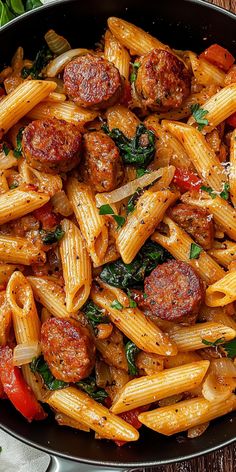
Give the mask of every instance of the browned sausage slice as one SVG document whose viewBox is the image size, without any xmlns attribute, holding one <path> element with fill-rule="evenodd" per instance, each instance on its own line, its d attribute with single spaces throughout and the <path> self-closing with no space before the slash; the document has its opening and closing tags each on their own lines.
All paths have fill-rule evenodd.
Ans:
<svg viewBox="0 0 236 472">
<path fill-rule="evenodd" d="M 117 68 L 111 63 L 103 58 L 88 54 L 87 55 L 79 57 L 73 60 L 65 67 L 64 74 L 64 84 L 66 92 L 70 98 L 82 107 L 105 108 L 114 104 L 120 98 L 122 91 L 122 82 L 120 74 Z"/>
<path fill-rule="evenodd" d="M 63 172 L 67 172 L 75 167 L 80 162 L 80 157 L 82 138 L 79 129 L 73 124 L 54 118 L 53 119 L 39 120 L 32 121 L 25 129 L 23 133 L 22 144 L 23 153 L 29 165 L 40 171 L 53 174 Z"/>
<path fill-rule="evenodd" d="M 183 62 L 170 52 L 160 49 L 155 49 L 139 59 L 140 65 L 138 70 L 135 84 L 136 90 L 142 102 L 144 107 L 154 111 L 164 111 L 168 109 L 179 107 L 190 92 L 190 75 Z"/>
<path fill-rule="evenodd" d="M 84 134 L 84 163 L 81 162 L 83 178 L 92 185 L 95 191 L 100 192 L 111 191 L 118 187 L 123 180 L 124 172 L 123 164 L 117 147 L 111 138 L 101 131 L 97 131 Z"/>
<path fill-rule="evenodd" d="M 206 209 L 199 208 L 188 204 L 180 203 L 169 209 L 168 213 L 171 218 L 181 227 L 193 237 L 195 241 L 199 244 L 206 250 L 210 249 L 213 243 L 214 231 L 213 221 L 212 217 Z"/>
<path fill-rule="evenodd" d="M 88 329 L 84 327 L 79 323 L 73 320 L 68 321 L 62 319 L 50 318 L 42 325 L 41 332 L 41 345 L 43 356 L 55 378 L 68 382 L 76 382 L 89 376 L 95 365 L 95 346 Z"/>
<path fill-rule="evenodd" d="M 156 267 L 152 272 L 145 280 L 144 287 L 147 297 L 145 301 L 146 308 L 150 310 L 152 314 L 162 319 L 170 321 L 191 323 L 196 319 L 200 306 L 204 299 L 204 288 L 201 280 L 189 264 L 180 261 L 171 260 Z"/>
</svg>

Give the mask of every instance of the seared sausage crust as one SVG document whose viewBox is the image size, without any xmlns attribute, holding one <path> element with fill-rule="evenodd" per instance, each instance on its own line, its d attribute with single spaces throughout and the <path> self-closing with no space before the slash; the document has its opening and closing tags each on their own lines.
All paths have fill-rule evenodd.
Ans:
<svg viewBox="0 0 236 472">
<path fill-rule="evenodd" d="M 168 213 L 170 217 L 181 227 L 193 237 L 195 241 L 199 244 L 206 250 L 210 249 L 213 243 L 214 231 L 213 220 L 211 216 L 206 209 L 199 208 L 188 204 L 180 203 L 169 209 Z"/>
<path fill-rule="evenodd" d="M 40 171 L 53 174 L 63 172 L 67 172 L 75 167 L 80 162 L 80 157 L 82 137 L 80 132 L 76 126 L 63 120 L 54 119 L 36 120 L 31 122 L 25 129 L 23 133 L 22 144 L 23 153 L 29 165 Z"/>
<path fill-rule="evenodd" d="M 117 147 L 111 138 L 101 131 L 96 131 L 94 132 L 86 133 L 83 138 L 84 162 L 81 163 L 82 169 L 82 174 L 85 180 L 92 185 L 93 189 L 98 192 L 112 191 L 120 185 L 123 179 L 124 173 L 123 163 Z"/>
<path fill-rule="evenodd" d="M 117 68 L 111 63 L 103 58 L 88 54 L 87 55 L 79 57 L 73 60 L 65 67 L 64 74 L 64 84 L 66 92 L 75 103 L 85 108 L 90 107 L 101 109 L 107 108 L 117 102 L 121 95 L 122 91 L 122 82 L 120 74 Z"/>
<path fill-rule="evenodd" d="M 179 107 L 190 92 L 190 75 L 183 62 L 170 52 L 159 49 L 155 49 L 139 59 L 140 65 L 138 70 L 137 77 L 135 84 L 136 89 L 144 107 L 154 111 L 164 111 L 168 109 Z"/>
<path fill-rule="evenodd" d="M 156 267 L 149 276 L 145 279 L 144 288 L 147 297 L 144 302 L 146 308 L 151 311 L 153 315 L 165 320 L 179 322 L 186 322 L 191 323 L 196 319 L 200 306 L 204 299 L 204 288 L 201 280 L 189 264 L 181 261 L 171 260 Z"/>
<path fill-rule="evenodd" d="M 73 320 L 68 321 L 62 319 L 50 318 L 42 325 L 41 332 L 41 345 L 44 358 L 48 365 L 53 375 L 58 379 L 67 382 L 76 382 L 89 376 L 95 365 L 95 345 L 87 328 L 83 327 L 80 323 Z"/>
</svg>

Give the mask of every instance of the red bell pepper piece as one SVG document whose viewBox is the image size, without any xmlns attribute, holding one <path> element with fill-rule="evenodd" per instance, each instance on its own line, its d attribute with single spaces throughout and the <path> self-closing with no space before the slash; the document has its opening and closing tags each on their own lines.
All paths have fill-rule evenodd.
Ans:
<svg viewBox="0 0 236 472">
<path fill-rule="evenodd" d="M 137 430 L 141 428 L 142 424 L 138 419 L 138 416 L 140 413 L 148 410 L 150 405 L 144 405 L 146 406 L 139 407 L 129 411 L 122 413 L 118 415 L 120 417 L 125 421 L 133 426 Z M 119 441 L 114 441 L 117 446 L 122 446 L 127 443 L 125 442 L 127 441 L 121 441 L 117 440 Z"/>
<path fill-rule="evenodd" d="M 13 357 L 12 350 L 7 346 L 0 348 L 0 380 L 2 384 L 4 392 L 17 410 L 30 422 L 33 420 L 43 420 L 47 416 L 42 407 L 35 397 L 31 389 L 25 381 L 19 368 L 13 365 Z"/>
<path fill-rule="evenodd" d="M 176 168 L 173 180 L 174 184 L 179 187 L 180 191 L 183 192 L 194 190 L 200 190 L 202 183 L 201 179 L 199 177 L 196 173 L 189 171 L 185 169 Z"/>
<path fill-rule="evenodd" d="M 48 202 L 40 208 L 34 211 L 33 214 L 37 220 L 41 222 L 43 229 L 50 229 L 54 227 L 58 224 L 58 219 L 52 209 L 52 203 Z"/>
<path fill-rule="evenodd" d="M 214 44 L 209 47 L 202 53 L 201 53 L 199 57 L 205 59 L 211 63 L 215 65 L 226 72 L 231 68 L 235 60 L 231 53 L 228 50 L 217 44 Z"/>
</svg>

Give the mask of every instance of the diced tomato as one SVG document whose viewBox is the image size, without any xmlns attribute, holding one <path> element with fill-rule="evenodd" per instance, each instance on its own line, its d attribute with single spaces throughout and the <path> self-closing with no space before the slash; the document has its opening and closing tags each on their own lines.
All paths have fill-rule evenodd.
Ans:
<svg viewBox="0 0 236 472">
<path fill-rule="evenodd" d="M 14 366 L 13 365 L 13 357 L 12 350 L 8 346 L 0 348 L 0 380 L 2 384 L 4 392 L 17 410 L 30 422 L 33 420 L 43 420 L 47 416 L 42 407 L 37 400 L 34 395 L 31 389 L 27 384 L 24 379 L 19 368 Z"/>
<path fill-rule="evenodd" d="M 215 65 L 226 72 L 231 68 L 235 60 L 231 53 L 226 49 L 217 44 L 214 44 L 209 47 L 202 53 L 201 53 L 199 57 L 205 59 L 211 63 Z"/>
<path fill-rule="evenodd" d="M 40 221 L 43 227 L 43 229 L 50 229 L 54 227 L 58 224 L 58 219 L 52 209 L 52 203 L 48 202 L 40 208 L 34 211 L 33 214 L 34 215 L 36 219 Z"/>
<path fill-rule="evenodd" d="M 179 188 L 181 192 L 184 192 L 192 190 L 200 190 L 200 188 L 202 184 L 202 182 L 198 175 L 195 173 L 184 169 L 176 168 L 173 181 Z"/>
<path fill-rule="evenodd" d="M 120 417 L 125 421 L 131 425 L 137 430 L 141 428 L 142 424 L 138 419 L 138 416 L 140 413 L 148 410 L 150 405 L 144 405 L 146 406 L 139 407 L 129 411 L 122 413 L 118 415 Z M 127 441 L 121 441 L 117 440 L 119 441 L 115 441 L 115 444 L 120 447 L 127 443 L 125 442 Z"/>
<path fill-rule="evenodd" d="M 233 127 L 236 128 L 236 112 L 234 113 L 226 120 L 227 124 L 228 124 Z"/>
</svg>

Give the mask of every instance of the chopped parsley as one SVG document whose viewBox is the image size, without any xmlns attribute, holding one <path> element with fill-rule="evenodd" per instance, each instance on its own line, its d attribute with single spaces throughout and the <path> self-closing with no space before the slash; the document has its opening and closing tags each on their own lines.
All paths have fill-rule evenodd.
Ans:
<svg viewBox="0 0 236 472">
<path fill-rule="evenodd" d="M 225 200 L 228 200 L 229 196 L 229 188 L 230 188 L 228 183 L 224 183 L 224 185 L 223 189 L 219 194 L 219 196 Z M 201 190 L 202 190 L 206 192 L 210 195 L 212 199 L 215 199 L 217 195 L 217 193 L 210 187 L 205 186 L 201 186 Z"/>
<path fill-rule="evenodd" d="M 61 226 L 62 225 L 58 225 L 56 229 L 53 231 L 48 231 L 42 230 L 40 231 L 43 243 L 46 245 L 50 245 L 58 242 L 62 239 L 65 233 L 64 232 Z"/>
<path fill-rule="evenodd" d="M 220 192 L 220 197 L 226 200 L 228 200 L 229 196 L 229 191 L 230 187 L 228 183 L 226 183 L 225 182 L 224 187 L 221 193 Z"/>
<path fill-rule="evenodd" d="M 2 149 L 3 153 L 4 151 L 5 156 L 7 156 L 9 154 L 10 150 L 10 149 L 5 142 L 4 144 L 3 142 Z"/>
<path fill-rule="evenodd" d="M 13 182 L 9 187 L 10 190 L 13 189 L 17 188 L 19 185 L 19 183 L 17 182 Z"/>
<path fill-rule="evenodd" d="M 131 63 L 132 71 L 130 75 L 130 80 L 131 84 L 135 82 L 137 77 L 137 72 L 141 64 L 138 62 L 133 62 L 135 63 Z"/>
<path fill-rule="evenodd" d="M 195 120 L 198 125 L 198 130 L 201 131 L 204 127 L 204 126 L 209 124 L 208 120 L 204 118 L 208 113 L 208 111 L 201 108 L 199 104 L 195 104 L 191 106 L 191 111 L 193 116 Z"/>
<path fill-rule="evenodd" d="M 24 127 L 21 127 L 18 132 L 16 139 L 16 147 L 13 152 L 13 153 L 16 158 L 20 158 L 22 155 L 22 139 L 23 135 Z"/>
<path fill-rule="evenodd" d="M 224 343 L 225 338 L 224 337 L 220 337 L 222 338 L 219 338 L 213 342 L 209 341 L 205 339 L 202 339 L 202 343 L 208 346 L 215 347 L 216 347 L 221 344 Z"/>
<path fill-rule="evenodd" d="M 128 364 L 129 374 L 132 375 L 137 375 L 138 373 L 138 369 L 135 363 L 135 358 L 138 353 L 140 350 L 132 341 L 128 341 L 126 345 L 125 346 L 125 351 Z"/>
<path fill-rule="evenodd" d="M 137 303 L 132 299 L 132 295 L 129 289 L 127 289 L 127 293 L 129 300 L 129 308 L 135 308 L 137 307 Z"/>
<path fill-rule="evenodd" d="M 125 223 L 126 220 L 125 217 L 115 214 L 112 208 L 109 204 L 104 204 L 106 205 L 102 205 L 99 209 L 99 214 L 102 215 L 110 215 L 113 217 L 117 224 L 117 229 L 121 228 Z"/>
<path fill-rule="evenodd" d="M 114 308 L 120 311 L 123 309 L 123 305 L 117 300 L 114 300 L 111 304 L 110 306 L 113 308 Z"/>
<path fill-rule="evenodd" d="M 142 168 L 138 168 L 136 171 L 136 177 L 139 178 L 146 174 L 150 173 L 151 172 L 147 169 Z"/>
<path fill-rule="evenodd" d="M 234 358 L 236 355 L 236 339 L 234 339 L 230 341 L 225 343 L 222 347 L 223 347 L 227 354 L 227 357 L 232 358 Z"/>
<path fill-rule="evenodd" d="M 203 249 L 198 245 L 194 243 L 191 243 L 190 251 L 190 255 L 189 258 L 192 259 L 198 259 Z"/>
</svg>

